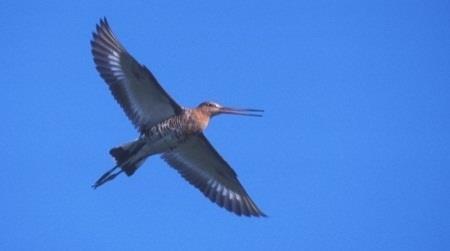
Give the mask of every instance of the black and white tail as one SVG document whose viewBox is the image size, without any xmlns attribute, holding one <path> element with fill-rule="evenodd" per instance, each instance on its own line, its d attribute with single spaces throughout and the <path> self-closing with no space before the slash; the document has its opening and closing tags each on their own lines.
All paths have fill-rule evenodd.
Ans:
<svg viewBox="0 0 450 251">
<path fill-rule="evenodd" d="M 137 140 L 118 147 L 112 148 L 109 152 L 114 158 L 117 164 L 111 169 L 105 173 L 97 180 L 93 186 L 94 189 L 113 179 L 123 172 L 128 176 L 134 175 L 134 173 L 141 165 L 145 161 L 145 157 L 138 157 L 140 151 L 145 144 L 145 141 L 141 140 Z M 119 168 L 121 169 L 115 172 L 113 172 Z"/>
</svg>

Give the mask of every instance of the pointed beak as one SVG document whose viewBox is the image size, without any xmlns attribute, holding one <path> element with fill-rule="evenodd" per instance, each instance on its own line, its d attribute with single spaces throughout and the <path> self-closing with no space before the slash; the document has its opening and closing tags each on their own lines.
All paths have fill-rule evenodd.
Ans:
<svg viewBox="0 0 450 251">
<path fill-rule="evenodd" d="M 226 107 L 222 107 L 219 109 L 219 113 L 226 114 L 230 114 L 248 116 L 259 117 L 263 117 L 261 113 L 265 111 L 264 110 L 256 109 L 246 109 L 234 108 Z"/>
</svg>

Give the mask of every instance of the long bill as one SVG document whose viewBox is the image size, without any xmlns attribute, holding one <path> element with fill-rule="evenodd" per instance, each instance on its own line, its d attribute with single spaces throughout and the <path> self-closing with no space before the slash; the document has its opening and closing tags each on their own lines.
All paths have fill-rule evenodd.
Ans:
<svg viewBox="0 0 450 251">
<path fill-rule="evenodd" d="M 264 112 L 264 110 L 258 109 L 245 109 L 235 108 L 225 107 L 221 107 L 219 111 L 224 114 L 230 114 L 247 116 L 260 117 L 262 117 L 262 114 L 259 114 Z"/>
</svg>

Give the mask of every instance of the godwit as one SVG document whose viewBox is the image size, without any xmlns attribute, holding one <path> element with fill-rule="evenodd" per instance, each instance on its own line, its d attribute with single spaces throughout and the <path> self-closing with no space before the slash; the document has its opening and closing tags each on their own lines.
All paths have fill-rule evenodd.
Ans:
<svg viewBox="0 0 450 251">
<path fill-rule="evenodd" d="M 254 109 L 237 109 L 225 107 L 213 102 L 204 102 L 192 109 L 184 108 L 177 104 L 164 90 L 150 71 L 131 56 L 115 37 L 105 17 L 96 27 L 91 43 L 93 56 L 96 67 L 101 76 L 108 85 L 111 92 L 130 120 L 139 131 L 140 135 L 136 140 L 111 149 L 110 153 L 116 161 L 116 166 L 100 177 L 92 187 L 96 188 L 113 179 L 122 172 L 131 177 L 149 156 L 159 154 L 168 164 L 174 168 L 191 184 L 200 190 L 204 195 L 217 204 L 238 215 L 253 216 L 266 216 L 254 203 L 240 183 L 235 172 L 229 165 L 218 153 L 204 136 L 203 132 L 212 117 L 221 114 L 231 114 L 251 116 L 261 116 L 262 110 Z"/>
</svg>

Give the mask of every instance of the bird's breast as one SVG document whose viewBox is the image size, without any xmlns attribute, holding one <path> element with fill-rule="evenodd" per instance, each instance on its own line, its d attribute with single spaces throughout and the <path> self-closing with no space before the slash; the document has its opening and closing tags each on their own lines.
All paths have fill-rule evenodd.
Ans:
<svg viewBox="0 0 450 251">
<path fill-rule="evenodd" d="M 151 153 L 162 153 L 174 148 L 186 139 L 190 135 L 202 132 L 208 126 L 209 119 L 202 117 L 202 114 L 195 113 L 194 110 L 185 110 L 182 114 L 171 117 L 145 130 L 141 137 L 145 137 Z"/>
<path fill-rule="evenodd" d="M 181 140 L 188 135 L 198 133 L 203 131 L 206 127 L 208 123 L 207 119 L 202 118 L 201 113 L 200 115 L 195 113 L 190 110 L 188 110 L 183 113 L 169 118 L 153 126 L 145 131 L 143 136 L 151 139 L 155 139 L 167 137 L 174 140 L 179 139 Z"/>
<path fill-rule="evenodd" d="M 198 110 L 191 110 L 191 113 L 189 117 L 189 121 L 191 124 L 192 130 L 196 131 L 197 132 L 201 132 L 206 129 L 207 125 L 208 127 L 210 117 L 202 112 Z"/>
</svg>

